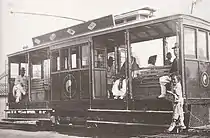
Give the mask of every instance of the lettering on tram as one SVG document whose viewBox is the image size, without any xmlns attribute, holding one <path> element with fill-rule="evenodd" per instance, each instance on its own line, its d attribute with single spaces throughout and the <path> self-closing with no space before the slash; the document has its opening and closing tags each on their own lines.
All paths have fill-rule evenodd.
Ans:
<svg viewBox="0 0 210 138">
<path fill-rule="evenodd" d="M 210 88 L 209 84 L 210 64 L 210 29 L 207 21 L 191 16 L 179 14 L 160 18 L 153 18 L 153 9 L 147 7 L 145 8 L 114 16 L 112 15 L 89 21 L 83 24 L 77 25 L 33 38 L 34 47 L 23 51 L 11 54 L 8 57 L 9 64 L 8 71 L 9 97 L 8 101 L 10 117 L 38 116 L 39 112 L 43 113 L 39 117 L 48 118 L 53 125 L 70 124 L 80 125 L 82 123 L 91 127 L 105 124 L 122 125 L 156 126 L 166 129 L 166 131 L 171 132 L 177 128 L 181 130 L 185 129 L 189 127 L 198 126 L 209 123 L 206 114 L 209 114 Z M 36 115 L 16 114 L 20 109 L 26 111 L 34 111 Z M 144 14 L 139 14 L 141 10 L 149 10 L 148 16 Z M 200 122 L 194 116 L 199 116 Z"/>
</svg>

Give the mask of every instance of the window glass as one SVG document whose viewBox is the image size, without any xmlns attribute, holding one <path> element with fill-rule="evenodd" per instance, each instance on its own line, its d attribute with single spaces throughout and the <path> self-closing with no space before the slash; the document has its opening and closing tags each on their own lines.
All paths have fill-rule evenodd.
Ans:
<svg viewBox="0 0 210 138">
<path fill-rule="evenodd" d="M 188 28 L 184 28 L 184 46 L 185 56 L 190 58 L 194 58 L 196 57 L 195 52 L 195 30 L 193 29 Z"/>
<path fill-rule="evenodd" d="M 149 62 L 150 57 L 152 56 L 156 56 L 156 59 L 153 64 L 156 66 L 163 66 L 163 40 L 161 39 L 157 39 L 153 40 L 147 41 L 142 42 L 134 43 L 131 44 L 132 50 L 132 57 L 133 55 L 136 59 L 137 64 L 141 67 L 150 67 Z"/>
<path fill-rule="evenodd" d="M 198 54 L 198 58 L 201 59 L 207 59 L 207 42 L 206 38 L 207 40 L 206 32 L 200 31 L 198 31 L 198 36 L 197 34 L 198 38 L 197 41 L 198 41 L 197 45 L 198 44 L 197 48 Z"/>
<path fill-rule="evenodd" d="M 68 52 L 69 54 L 68 49 L 61 49 L 61 56 L 60 54 L 61 62 L 61 70 L 67 70 L 68 68 L 68 62 L 69 64 L 68 59 L 68 54 L 69 56 Z"/>
<path fill-rule="evenodd" d="M 16 78 L 19 74 L 19 64 L 13 63 L 11 63 L 11 78 Z"/>
<path fill-rule="evenodd" d="M 32 68 L 32 72 L 33 70 L 32 74 L 33 78 L 41 78 L 41 65 L 33 65 Z"/>
<path fill-rule="evenodd" d="M 85 46 L 83 46 L 81 47 L 82 51 L 82 58 L 81 56 L 82 60 L 82 67 L 85 68 L 83 67 L 88 67 L 89 63 L 89 46 L 87 45 Z"/>
<path fill-rule="evenodd" d="M 105 68 L 106 67 L 105 64 L 105 58 L 106 60 L 105 55 L 105 50 L 103 49 L 95 49 L 94 51 L 95 63 L 95 67 L 98 68 Z"/>
<path fill-rule="evenodd" d="M 208 49 L 209 61 L 210 59 L 210 35 L 209 33 L 208 42 Z"/>
<path fill-rule="evenodd" d="M 79 67 L 78 63 L 79 53 L 79 47 L 75 47 L 71 48 L 71 68 L 74 69 Z"/>
<path fill-rule="evenodd" d="M 60 61 L 59 52 L 57 51 L 53 51 L 51 57 L 52 55 L 52 71 L 54 72 L 60 70 Z"/>
</svg>

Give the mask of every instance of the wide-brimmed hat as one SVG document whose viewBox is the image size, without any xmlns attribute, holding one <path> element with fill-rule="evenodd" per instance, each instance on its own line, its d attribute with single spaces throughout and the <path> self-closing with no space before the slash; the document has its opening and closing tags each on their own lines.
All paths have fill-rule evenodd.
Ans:
<svg viewBox="0 0 210 138">
<path fill-rule="evenodd" d="M 108 61 L 114 61 L 114 58 L 110 56 L 108 59 Z"/>
<path fill-rule="evenodd" d="M 174 47 L 171 48 L 173 49 L 180 48 L 178 47 L 178 43 L 176 43 L 175 42 Z"/>
</svg>

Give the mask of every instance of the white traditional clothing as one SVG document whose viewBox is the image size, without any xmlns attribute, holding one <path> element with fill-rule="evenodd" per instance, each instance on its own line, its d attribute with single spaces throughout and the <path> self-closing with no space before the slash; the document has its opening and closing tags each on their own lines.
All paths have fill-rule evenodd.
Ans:
<svg viewBox="0 0 210 138">
<path fill-rule="evenodd" d="M 161 95 L 157 96 L 160 98 L 165 97 L 166 93 L 166 85 L 165 87 L 166 84 L 171 82 L 171 78 L 168 76 L 163 76 L 159 78 L 159 81 L 161 89 Z"/>
<path fill-rule="evenodd" d="M 173 89 L 174 95 L 173 107 L 173 111 L 172 122 L 169 128 L 168 127 L 168 131 L 172 131 L 176 125 L 176 122 L 179 121 L 179 126 L 184 129 L 187 127 L 184 124 L 184 114 L 183 109 L 184 101 L 182 91 L 182 87 L 180 82 L 178 82 L 174 87 Z"/>
<path fill-rule="evenodd" d="M 25 95 L 27 91 L 27 80 L 26 76 L 23 76 L 19 75 L 15 80 L 14 86 L 13 89 L 13 95 L 16 99 L 17 104 L 22 98 L 22 94 Z"/>
<path fill-rule="evenodd" d="M 123 99 L 126 94 L 126 79 L 123 79 L 122 82 L 122 88 L 119 89 L 120 81 L 120 79 L 119 79 L 115 81 L 113 87 L 112 88 L 112 92 L 115 98 L 119 98 L 118 97 L 121 99 Z"/>
</svg>

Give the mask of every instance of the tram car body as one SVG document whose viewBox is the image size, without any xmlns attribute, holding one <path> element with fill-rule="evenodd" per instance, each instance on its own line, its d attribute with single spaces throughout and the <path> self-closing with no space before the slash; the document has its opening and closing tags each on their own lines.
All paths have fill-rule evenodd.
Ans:
<svg viewBox="0 0 210 138">
<path fill-rule="evenodd" d="M 168 127 L 171 121 L 173 112 L 172 103 L 169 99 L 156 99 L 160 92 L 159 80 L 160 76 L 169 75 L 170 66 L 164 65 L 163 61 L 166 61 L 166 53 L 170 50 L 170 46 L 176 42 L 179 44 L 178 71 L 182 78 L 182 83 L 185 107 L 185 123 L 188 127 L 201 126 L 209 123 L 210 93 L 209 79 L 210 71 L 210 22 L 188 15 L 178 14 L 170 16 L 116 24 L 112 15 L 104 17 L 71 27 L 60 30 L 33 38 L 34 47 L 26 50 L 8 55 L 9 67 L 9 77 L 8 81 L 9 87 L 9 101 L 8 118 L 47 118 L 57 124 L 83 124 L 87 125 L 98 124 L 104 125 L 108 124 L 117 125 L 132 125 L 162 127 Z M 127 81 L 126 90 L 126 96 L 122 99 L 112 99 L 108 93 L 107 79 L 107 60 L 110 55 L 114 58 L 114 72 L 115 76 L 119 73 L 124 62 L 126 65 L 126 77 Z M 139 51 L 145 54 L 149 49 L 145 43 L 158 39 L 161 46 L 160 53 L 157 53 L 161 60 L 160 65 L 152 67 L 139 66 L 134 68 L 131 59 L 134 48 L 140 46 Z M 14 78 L 12 74 L 13 64 L 17 64 L 17 70 L 23 66 L 27 67 L 28 84 L 29 89 L 27 94 L 20 103 L 16 103 L 12 94 L 12 90 L 14 83 Z M 34 113 L 21 113 L 24 111 L 34 111 Z M 41 70 L 38 73 L 34 70 Z M 145 55 L 141 55 L 143 60 Z M 132 75 L 137 71 L 137 75 Z M 169 43 L 168 39 L 172 40 Z"/>
</svg>

